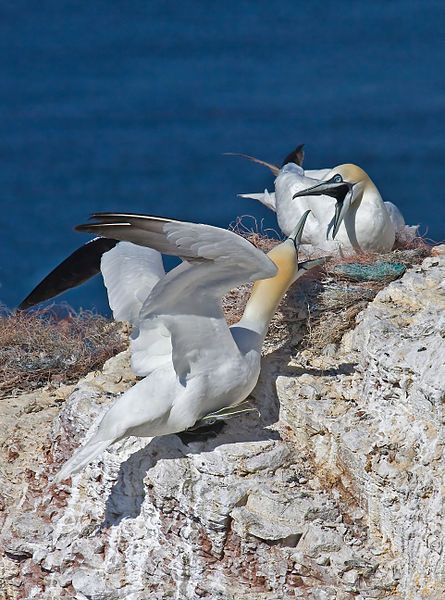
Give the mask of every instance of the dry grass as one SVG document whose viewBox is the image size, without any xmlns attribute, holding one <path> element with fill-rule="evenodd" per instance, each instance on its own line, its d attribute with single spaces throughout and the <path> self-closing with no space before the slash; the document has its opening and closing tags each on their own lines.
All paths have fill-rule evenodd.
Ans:
<svg viewBox="0 0 445 600">
<path fill-rule="evenodd" d="M 49 310 L 26 313 L 22 312 L 12 313 L 4 310 L 0 314 L 0 397 L 32 389 L 51 382 L 64 383 L 74 381 L 92 370 L 101 368 L 106 360 L 125 348 L 127 343 L 120 324 L 114 323 L 103 317 L 89 312 L 76 313 L 69 311 L 62 319 Z"/>
</svg>

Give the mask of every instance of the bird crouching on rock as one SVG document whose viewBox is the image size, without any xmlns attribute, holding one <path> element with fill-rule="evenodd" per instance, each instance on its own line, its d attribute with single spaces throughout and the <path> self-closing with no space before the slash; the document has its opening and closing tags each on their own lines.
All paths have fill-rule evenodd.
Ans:
<svg viewBox="0 0 445 600">
<path fill-rule="evenodd" d="M 396 236 L 408 240 L 415 238 L 417 228 L 407 226 L 399 209 L 392 202 L 384 202 L 376 186 L 365 171 L 355 164 L 343 164 L 333 168 L 314 170 L 304 170 L 302 166 L 303 154 L 300 146 L 288 156 L 280 167 L 246 155 L 239 155 L 269 167 L 276 176 L 275 183 L 275 193 L 265 190 L 263 194 L 240 194 L 241 197 L 252 198 L 258 200 L 276 212 L 279 226 L 287 236 L 306 210 L 311 210 L 302 239 L 302 250 L 333 253 L 387 253 L 393 248 Z"/>
</svg>

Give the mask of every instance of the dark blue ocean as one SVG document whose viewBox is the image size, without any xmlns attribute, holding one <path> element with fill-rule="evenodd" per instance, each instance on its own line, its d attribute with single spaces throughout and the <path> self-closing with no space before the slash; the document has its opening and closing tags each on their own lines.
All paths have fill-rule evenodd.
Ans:
<svg viewBox="0 0 445 600">
<path fill-rule="evenodd" d="M 307 168 L 323 168 L 345 162 L 356 162 L 370 174 L 385 199 L 398 204 L 409 224 L 421 224 L 421 231 L 437 241 L 445 238 L 444 166 L 445 150 L 445 2 L 432 0 L 316 1 L 283 0 L 279 2 L 237 0 L 213 1 L 81 1 L 53 0 L 34 2 L 0 2 L 0 302 L 12 308 L 59 262 L 89 238 L 72 230 L 74 225 L 85 221 L 91 211 L 111 210 L 150 213 L 227 227 L 241 214 L 252 214 L 264 228 L 277 227 L 274 215 L 257 202 L 237 198 L 236 193 L 260 191 L 273 185 L 273 176 L 263 167 L 222 154 L 226 152 L 244 152 L 278 164 L 297 144 L 305 143 Z M 94 308 L 105 313 L 107 305 L 100 277 L 60 298 L 75 307 Z"/>
</svg>

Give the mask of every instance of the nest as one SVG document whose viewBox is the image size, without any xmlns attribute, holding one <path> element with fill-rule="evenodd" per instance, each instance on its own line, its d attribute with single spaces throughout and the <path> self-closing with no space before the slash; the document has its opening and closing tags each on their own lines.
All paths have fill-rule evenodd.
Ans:
<svg viewBox="0 0 445 600">
<path fill-rule="evenodd" d="M 25 312 L 10 313 L 5 308 L 0 315 L 0 397 L 24 391 L 31 390 L 48 383 L 67 383 L 75 381 L 92 370 L 101 368 L 107 359 L 126 348 L 127 342 L 122 332 L 122 326 L 96 314 L 89 312 L 81 312 L 77 314 L 70 310 L 62 317 L 47 309 L 40 312 Z"/>
<path fill-rule="evenodd" d="M 412 238 L 408 240 L 399 240 L 396 250 L 385 254 L 356 254 L 345 257 L 338 256 L 332 259 L 322 267 L 309 272 L 292 287 L 284 297 L 270 325 L 268 334 L 265 341 L 266 351 L 281 346 L 286 343 L 297 349 L 305 348 L 320 352 L 328 345 L 338 343 L 346 332 L 354 328 L 357 316 L 387 284 L 403 275 L 407 268 L 420 262 L 431 254 L 432 247 L 426 244 L 422 238 Z M 246 217 L 240 217 L 232 228 L 237 233 L 241 235 L 266 253 L 281 241 L 275 237 L 271 237 L 268 231 L 264 232 L 252 217 L 249 227 L 245 221 Z M 226 294 L 223 300 L 223 307 L 229 324 L 236 322 L 241 318 L 246 303 L 249 297 L 251 286 L 244 285 Z M 315 258 L 319 255 L 314 255 L 306 258 Z"/>
<path fill-rule="evenodd" d="M 237 218 L 235 222 L 230 224 L 229 230 L 243 237 L 265 253 L 267 253 L 275 246 L 282 242 L 284 238 L 275 230 L 270 228 L 264 229 L 262 221 L 259 223 L 255 217 L 248 215 L 244 215 Z"/>
<path fill-rule="evenodd" d="M 431 253 L 431 246 L 416 243 L 416 247 L 395 250 L 385 254 L 370 254 L 356 255 L 345 258 L 336 258 L 326 263 L 320 278 L 311 286 L 304 285 L 303 289 L 308 312 L 307 331 L 303 340 L 303 346 L 318 351 L 323 350 L 327 345 L 339 343 L 344 334 L 355 327 L 357 315 L 375 298 L 376 294 L 392 281 L 401 277 L 408 267 L 419 263 Z"/>
</svg>

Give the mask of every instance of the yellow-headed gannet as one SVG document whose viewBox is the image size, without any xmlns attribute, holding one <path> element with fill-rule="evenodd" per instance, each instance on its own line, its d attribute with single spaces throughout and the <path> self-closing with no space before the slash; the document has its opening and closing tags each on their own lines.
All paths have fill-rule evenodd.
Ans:
<svg viewBox="0 0 445 600">
<path fill-rule="evenodd" d="M 287 236 L 306 210 L 311 210 L 303 235 L 302 244 L 309 245 L 314 249 L 331 253 L 341 250 L 347 252 L 386 252 L 391 250 L 394 244 L 396 232 L 400 232 L 401 236 L 414 237 L 416 227 L 407 227 L 400 211 L 393 203 L 383 201 L 378 189 L 363 169 L 353 164 L 343 164 L 331 169 L 303 170 L 301 162 L 291 160 L 283 163 L 277 174 L 274 193 L 269 193 L 266 189 L 263 194 L 241 194 L 241 196 L 257 199 L 277 213 L 278 225 Z M 275 173 L 276 166 L 245 155 L 243 156 L 267 166 Z"/>
<path fill-rule="evenodd" d="M 77 472 L 114 442 L 130 435 L 150 437 L 179 432 L 191 427 L 205 416 L 243 401 L 253 389 L 259 376 L 261 348 L 270 321 L 287 288 L 308 269 L 322 263 L 325 258 L 298 264 L 297 252 L 308 211 L 302 217 L 288 239 L 274 248 L 266 255 L 246 240 L 232 232 L 211 226 L 140 215 L 112 213 L 97 213 L 91 217 L 98 222 L 77 226 L 78 231 L 96 233 L 120 242 L 102 256 L 101 268 L 114 316 L 117 320 L 129 320 L 133 326 L 130 343 L 132 370 L 144 378 L 118 398 L 105 415 L 92 438 L 69 459 L 54 480 L 60 481 Z M 246 281 L 256 281 L 241 320 L 229 328 L 223 314 L 220 298 L 228 291 Z M 183 262 L 168 273 L 164 272 L 160 253 L 180 256 Z"/>
</svg>

